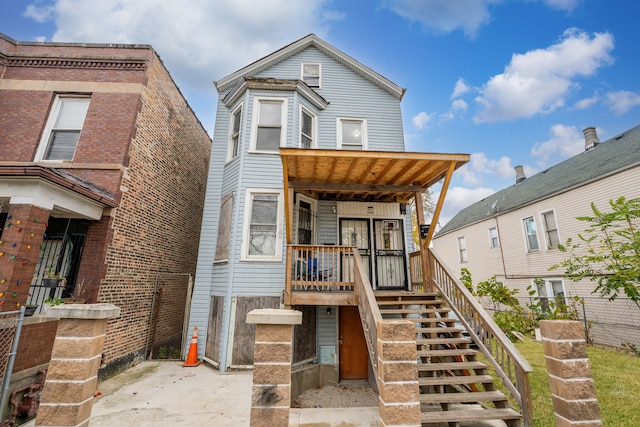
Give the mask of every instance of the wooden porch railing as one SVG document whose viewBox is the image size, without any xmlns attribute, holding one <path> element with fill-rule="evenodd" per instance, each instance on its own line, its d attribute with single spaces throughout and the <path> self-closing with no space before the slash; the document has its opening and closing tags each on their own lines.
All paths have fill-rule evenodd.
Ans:
<svg viewBox="0 0 640 427">
<path fill-rule="evenodd" d="M 352 247 L 346 246 L 324 245 L 287 245 L 287 251 L 288 269 L 289 273 L 286 279 L 286 291 L 318 290 L 323 291 L 354 291 L 354 272 Z"/>
<path fill-rule="evenodd" d="M 450 308 L 458 317 L 494 369 L 513 398 L 519 406 L 524 419 L 524 425 L 529 427 L 533 425 L 531 395 L 528 374 L 534 370 L 520 354 L 513 344 L 471 293 L 437 257 L 433 252 L 429 251 L 428 258 L 432 267 L 433 277 L 430 278 Z M 410 259 L 415 259 L 418 267 L 414 270 L 421 275 L 420 255 L 413 252 Z M 413 274 L 414 269 L 411 268 L 412 282 L 418 277 Z"/>
<path fill-rule="evenodd" d="M 357 249 L 353 249 L 352 253 L 354 260 L 355 288 L 357 304 L 363 328 L 365 339 L 367 344 L 369 357 L 375 374 L 376 381 L 378 381 L 377 325 L 383 321 L 376 299 L 361 257 Z"/>
<path fill-rule="evenodd" d="M 409 253 L 410 282 L 411 286 L 411 290 L 414 292 L 424 292 L 424 281 L 423 276 L 422 263 L 421 258 L 419 250 L 418 252 Z"/>
</svg>

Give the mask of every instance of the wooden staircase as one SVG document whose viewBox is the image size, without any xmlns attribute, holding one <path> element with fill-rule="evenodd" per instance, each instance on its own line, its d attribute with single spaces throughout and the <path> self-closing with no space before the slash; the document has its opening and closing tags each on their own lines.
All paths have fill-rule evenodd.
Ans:
<svg viewBox="0 0 640 427">
<path fill-rule="evenodd" d="M 521 426 L 522 415 L 511 408 L 510 402 L 504 394 L 494 388 L 493 377 L 488 374 L 488 366 L 477 359 L 478 351 L 472 348 L 472 340 L 463 336 L 463 327 L 456 324 L 456 319 L 448 317 L 450 310 L 437 298 L 437 294 L 422 293 L 414 294 L 404 292 L 380 291 L 376 293 L 376 300 L 383 318 L 403 318 L 416 322 L 416 338 L 418 359 L 418 378 L 420 393 L 422 426 L 435 425 L 457 426 L 460 421 L 503 420 L 508 427 Z"/>
</svg>

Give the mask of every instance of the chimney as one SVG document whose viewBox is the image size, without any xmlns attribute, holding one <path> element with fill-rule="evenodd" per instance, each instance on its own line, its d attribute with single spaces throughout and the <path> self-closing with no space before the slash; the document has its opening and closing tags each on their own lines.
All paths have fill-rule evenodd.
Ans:
<svg viewBox="0 0 640 427">
<path fill-rule="evenodd" d="M 583 130 L 583 132 L 585 139 L 585 151 L 588 151 L 594 148 L 601 143 L 597 135 L 596 128 L 594 127 L 588 127 Z"/>
<path fill-rule="evenodd" d="M 514 167 L 516 174 L 516 184 L 520 183 L 521 182 L 526 179 L 526 176 L 523 169 L 523 166 L 516 166 Z"/>
</svg>

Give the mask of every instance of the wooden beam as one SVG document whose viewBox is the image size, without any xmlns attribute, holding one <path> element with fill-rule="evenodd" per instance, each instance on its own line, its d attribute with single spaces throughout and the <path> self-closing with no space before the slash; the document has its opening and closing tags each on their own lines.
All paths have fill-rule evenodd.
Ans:
<svg viewBox="0 0 640 427">
<path fill-rule="evenodd" d="M 289 300 L 291 305 L 311 305 L 348 306 L 352 306 L 356 305 L 356 300 L 353 291 L 343 292 L 338 291 L 326 292 L 292 291 Z"/>
<path fill-rule="evenodd" d="M 428 247 L 433 235 L 435 231 L 435 227 L 438 221 L 439 217 L 445 197 L 447 191 L 451 180 L 452 175 L 456 168 L 456 162 L 451 162 L 448 169 L 442 186 L 437 204 L 433 214 L 432 222 L 426 241 L 426 247 Z"/>
<path fill-rule="evenodd" d="M 421 191 L 422 187 L 418 185 L 393 185 L 361 184 L 350 183 L 348 184 L 337 184 L 321 182 L 296 182 L 290 181 L 288 184 L 289 188 L 298 189 L 306 189 L 321 192 L 326 192 L 330 193 L 335 192 L 348 192 L 357 193 L 364 192 L 387 193 L 398 193 L 409 192 L 413 193 L 417 191 Z"/>
<path fill-rule="evenodd" d="M 422 270 L 423 282 L 425 285 L 425 292 L 434 292 L 431 283 L 431 272 L 427 252 L 428 254 L 428 247 L 427 238 L 422 238 L 420 235 L 420 228 L 418 230 L 420 245 L 420 254 Z M 422 190 L 415 193 L 416 217 L 417 215 L 418 229 L 421 224 L 426 224 L 426 219 L 424 213 L 422 194 Z"/>
<path fill-rule="evenodd" d="M 285 214 L 285 220 L 286 240 L 287 244 L 292 244 L 292 229 L 293 207 L 293 197 L 290 197 L 289 187 L 288 172 L 288 163 L 286 157 L 281 157 L 282 161 L 283 169 L 283 190 L 284 194 Z"/>
</svg>

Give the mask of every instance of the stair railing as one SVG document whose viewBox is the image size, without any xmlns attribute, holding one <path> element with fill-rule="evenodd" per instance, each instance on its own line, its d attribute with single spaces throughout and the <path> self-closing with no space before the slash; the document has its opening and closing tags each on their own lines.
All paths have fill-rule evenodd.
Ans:
<svg viewBox="0 0 640 427">
<path fill-rule="evenodd" d="M 532 427 L 532 407 L 530 387 L 528 375 L 533 370 L 527 361 L 523 358 L 514 345 L 470 292 L 440 260 L 433 252 L 429 251 L 429 258 L 432 269 L 432 275 L 431 279 L 451 310 L 455 313 L 494 369 L 513 398 L 517 403 L 523 416 L 525 427 Z"/>
<path fill-rule="evenodd" d="M 355 291 L 358 308 L 368 349 L 368 351 L 376 381 L 378 381 L 377 324 L 383 321 L 376 299 L 360 254 L 357 249 L 353 249 L 355 281 Z"/>
</svg>

